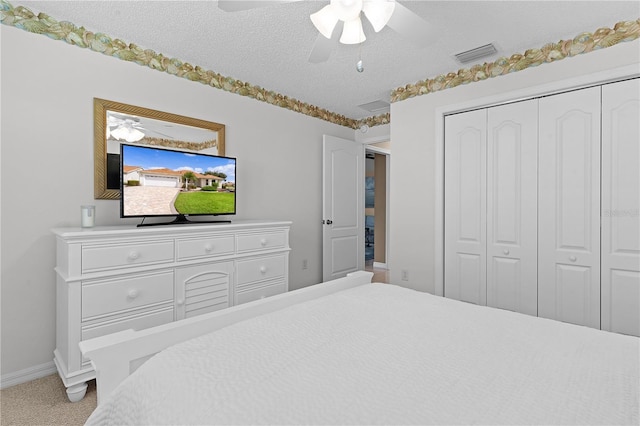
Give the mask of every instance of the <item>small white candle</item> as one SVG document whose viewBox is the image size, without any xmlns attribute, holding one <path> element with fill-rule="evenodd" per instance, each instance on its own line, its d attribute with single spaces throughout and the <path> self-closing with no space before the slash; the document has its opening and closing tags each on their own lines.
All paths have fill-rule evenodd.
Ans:
<svg viewBox="0 0 640 426">
<path fill-rule="evenodd" d="M 95 206 L 91 205 L 82 205 L 81 208 L 81 225 L 84 229 L 84 227 L 93 227 L 95 223 Z"/>
</svg>

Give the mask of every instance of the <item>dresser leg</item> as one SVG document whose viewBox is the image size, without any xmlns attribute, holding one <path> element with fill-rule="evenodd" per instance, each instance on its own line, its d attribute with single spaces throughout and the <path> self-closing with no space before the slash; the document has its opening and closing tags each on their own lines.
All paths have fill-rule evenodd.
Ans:
<svg viewBox="0 0 640 426">
<path fill-rule="evenodd" d="M 86 393 L 87 387 L 86 381 L 69 387 L 66 390 L 68 398 L 72 402 L 78 402 L 83 399 Z"/>
</svg>

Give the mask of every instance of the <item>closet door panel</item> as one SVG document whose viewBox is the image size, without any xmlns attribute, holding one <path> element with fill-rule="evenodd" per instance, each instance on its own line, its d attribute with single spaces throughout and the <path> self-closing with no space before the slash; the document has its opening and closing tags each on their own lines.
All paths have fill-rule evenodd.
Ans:
<svg viewBox="0 0 640 426">
<path fill-rule="evenodd" d="M 538 100 L 531 100 L 490 108 L 488 112 L 487 160 L 487 305 L 533 315 L 537 315 L 537 155 L 538 133 Z"/>
<path fill-rule="evenodd" d="M 444 296 L 481 305 L 486 305 L 486 110 L 479 110 L 445 117 L 445 154 L 445 278 Z"/>
<path fill-rule="evenodd" d="M 555 294 L 554 319 L 556 319 L 575 324 L 586 325 L 593 327 L 599 328 L 599 318 L 590 318 L 589 315 L 595 307 L 592 306 L 593 300 L 599 300 L 598 288 L 592 283 L 598 279 L 593 276 L 593 268 L 586 266 L 581 266 L 567 265 L 557 261 L 555 272 Z"/>
<path fill-rule="evenodd" d="M 602 86 L 602 248 L 601 261 L 602 273 L 601 277 L 602 293 L 602 329 L 611 331 L 640 336 L 640 163 L 640 78 Z"/>
<path fill-rule="evenodd" d="M 538 316 L 600 328 L 600 136 L 600 87 L 595 87 L 542 98 L 539 102 L 539 191 L 538 209 L 539 215 L 538 253 Z"/>
</svg>

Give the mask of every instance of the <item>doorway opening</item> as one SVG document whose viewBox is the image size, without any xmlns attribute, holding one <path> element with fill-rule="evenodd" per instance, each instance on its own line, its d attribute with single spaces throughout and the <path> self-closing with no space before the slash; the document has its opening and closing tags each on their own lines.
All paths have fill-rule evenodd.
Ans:
<svg viewBox="0 0 640 426">
<path fill-rule="evenodd" d="M 387 252 L 388 230 L 388 206 L 390 145 L 389 141 L 366 145 L 365 166 L 365 201 L 364 218 L 365 234 L 364 243 L 365 269 L 374 272 L 374 282 L 388 282 Z"/>
</svg>

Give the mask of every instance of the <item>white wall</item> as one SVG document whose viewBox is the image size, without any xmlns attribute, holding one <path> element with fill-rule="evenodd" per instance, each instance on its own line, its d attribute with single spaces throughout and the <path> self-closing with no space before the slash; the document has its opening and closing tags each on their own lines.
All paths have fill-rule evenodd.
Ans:
<svg viewBox="0 0 640 426">
<path fill-rule="evenodd" d="M 529 91 L 540 86 L 552 86 L 558 81 L 582 79 L 586 76 L 625 66 L 635 66 L 640 73 L 640 41 L 636 40 L 601 50 L 499 77 L 405 100 L 391 105 L 391 138 L 393 149 L 390 183 L 391 208 L 390 251 L 389 265 L 391 282 L 433 293 L 436 259 L 443 255 L 433 245 L 442 230 L 435 221 L 436 198 L 437 194 L 435 172 L 437 159 L 436 152 L 436 128 L 443 109 L 477 103 L 483 100 L 503 98 L 514 91 Z M 402 270 L 407 270 L 408 281 L 401 281 Z"/>
<path fill-rule="evenodd" d="M 241 96 L 229 93 L 8 26 L 0 25 L 1 43 L 2 124 L 1 133 L 1 315 L 1 372 L 3 376 L 51 363 L 55 344 L 55 247 L 51 227 L 80 226 L 80 204 L 96 204 L 96 225 L 135 224 L 138 220 L 120 220 L 118 201 L 93 199 L 93 97 L 101 98 L 226 124 L 226 154 L 238 158 L 238 219 L 267 219 L 292 220 L 290 271 L 293 288 L 321 282 L 321 165 L 322 133 L 353 139 L 353 130 Z M 302 259 L 308 259 L 308 269 L 302 270 Z"/>
<path fill-rule="evenodd" d="M 388 142 L 390 133 L 390 124 L 386 124 L 368 128 L 364 132 L 358 128 L 355 132 L 355 140 L 360 143 L 369 144 L 383 142 Z"/>
</svg>

